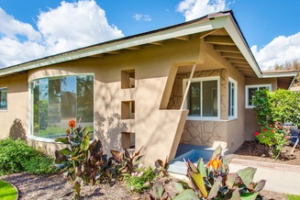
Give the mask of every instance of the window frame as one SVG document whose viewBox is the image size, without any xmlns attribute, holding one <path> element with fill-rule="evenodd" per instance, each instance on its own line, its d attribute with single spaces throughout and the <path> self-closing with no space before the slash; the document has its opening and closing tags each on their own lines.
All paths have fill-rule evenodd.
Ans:
<svg viewBox="0 0 300 200">
<path fill-rule="evenodd" d="M 6 108 L 4 109 L 0 108 L 0 112 L 7 111 L 8 109 L 8 87 L 0 87 L 0 90 L 2 90 L 6 89 Z M 1 101 L 1 100 L 0 99 L 0 101 Z"/>
<path fill-rule="evenodd" d="M 47 78 L 49 79 L 53 79 L 66 77 L 73 76 L 93 76 L 93 103 L 94 101 L 93 108 L 93 114 L 94 112 L 93 121 L 93 128 L 94 126 L 93 138 L 95 139 L 95 93 L 95 74 L 93 73 L 76 73 L 74 74 L 64 74 L 48 76 L 42 76 L 37 78 L 31 79 L 28 83 L 28 92 L 29 90 L 28 97 L 28 110 L 29 128 L 28 126 L 29 130 L 28 138 L 33 140 L 38 141 L 56 143 L 55 140 L 57 138 L 51 139 L 53 138 L 49 138 L 36 136 L 35 137 L 33 129 L 34 127 L 34 118 L 33 120 L 34 115 L 33 97 L 33 82 L 39 80 Z"/>
<path fill-rule="evenodd" d="M 228 81 L 228 85 L 229 83 L 233 83 L 235 87 L 234 88 L 235 90 L 234 95 L 233 99 L 234 97 L 234 111 L 233 115 L 230 115 L 229 113 L 231 109 L 230 98 L 231 100 L 231 94 L 230 96 L 228 92 L 228 119 L 230 120 L 238 118 L 238 111 L 237 113 L 238 107 L 238 103 L 237 99 L 238 93 L 238 85 L 237 81 L 230 77 L 229 77 Z"/>
<path fill-rule="evenodd" d="M 255 89 L 259 90 L 259 88 L 264 87 L 268 87 L 270 92 L 272 91 L 272 84 L 258 84 L 254 85 L 246 85 L 245 88 L 245 108 L 249 109 L 254 108 L 254 105 L 249 105 L 249 100 L 248 96 L 249 98 L 248 94 L 249 94 L 248 90 L 250 89 L 257 88 Z"/>
<path fill-rule="evenodd" d="M 187 120 L 196 120 L 215 121 L 219 121 L 220 119 L 220 111 L 221 113 L 220 106 L 220 77 L 218 76 L 213 76 L 209 77 L 201 77 L 193 78 L 191 79 L 191 83 L 194 82 L 201 82 L 200 96 L 201 102 L 200 108 L 201 112 L 200 111 L 201 116 L 192 116 L 188 115 L 187 118 Z M 203 107 L 202 98 L 203 100 L 202 94 L 203 90 L 203 86 L 202 82 L 205 81 L 217 81 L 217 96 L 218 100 L 217 101 L 217 106 L 218 114 L 219 115 L 210 117 L 208 116 L 202 116 L 203 114 Z M 189 81 L 189 79 L 183 79 L 183 93 L 184 95 L 187 85 L 187 84 Z M 188 104 L 189 98 L 187 97 L 184 103 L 184 108 L 188 110 L 189 110 L 187 106 Z"/>
</svg>

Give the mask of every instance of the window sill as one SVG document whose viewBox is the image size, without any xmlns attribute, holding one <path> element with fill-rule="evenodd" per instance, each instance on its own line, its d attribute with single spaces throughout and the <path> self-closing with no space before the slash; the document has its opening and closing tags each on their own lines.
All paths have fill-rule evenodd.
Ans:
<svg viewBox="0 0 300 200">
<path fill-rule="evenodd" d="M 220 118 L 218 117 L 201 117 L 193 116 L 189 116 L 188 115 L 187 120 L 200 121 L 220 121 Z"/>
<path fill-rule="evenodd" d="M 43 142 L 56 143 L 55 140 L 56 139 L 47 138 L 39 137 L 31 135 L 30 134 L 27 138 L 31 140 Z"/>
</svg>

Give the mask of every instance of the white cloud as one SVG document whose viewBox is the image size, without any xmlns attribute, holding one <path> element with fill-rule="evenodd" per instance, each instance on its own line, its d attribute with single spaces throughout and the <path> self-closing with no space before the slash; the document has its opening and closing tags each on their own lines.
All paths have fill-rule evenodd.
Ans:
<svg viewBox="0 0 300 200">
<path fill-rule="evenodd" d="M 149 15 L 145 14 L 137 14 L 133 15 L 133 18 L 138 21 L 152 21 L 152 19 Z"/>
<path fill-rule="evenodd" d="M 177 8 L 177 11 L 181 13 L 185 16 L 185 20 L 187 21 L 207 15 L 207 14 L 216 12 L 224 10 L 226 6 L 225 1 L 226 0 L 184 0 L 180 2 Z"/>
<path fill-rule="evenodd" d="M 271 69 L 276 64 L 283 64 L 287 61 L 292 61 L 296 59 L 300 59 L 300 32 L 290 36 L 279 36 L 273 39 L 271 42 L 260 49 L 258 49 L 257 45 L 252 46 L 251 49 L 256 59 L 262 70 Z"/>
<path fill-rule="evenodd" d="M 77 2 L 69 3 L 63 1 L 60 6 L 54 9 L 50 9 L 46 12 L 42 12 L 36 17 L 38 18 L 37 23 L 38 30 L 35 30 L 30 24 L 21 22 L 8 15 L 5 11 L 0 8 L 0 68 L 3 67 L 20 63 L 45 56 L 54 54 L 69 50 L 86 46 L 124 36 L 121 30 L 120 30 L 114 25 L 109 25 L 105 15 L 105 11 L 98 6 L 94 0 L 82 0 Z M 22 39 L 18 37 L 23 35 Z"/>
</svg>

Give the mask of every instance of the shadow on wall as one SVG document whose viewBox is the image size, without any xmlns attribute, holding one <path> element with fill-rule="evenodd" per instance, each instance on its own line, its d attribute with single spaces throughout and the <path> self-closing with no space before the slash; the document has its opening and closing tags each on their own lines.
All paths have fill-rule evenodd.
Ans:
<svg viewBox="0 0 300 200">
<path fill-rule="evenodd" d="M 120 150 L 122 149 L 121 140 L 121 133 L 127 130 L 127 124 L 121 121 L 121 117 L 120 114 L 115 113 L 110 116 L 106 118 L 98 112 L 96 112 L 95 115 L 95 126 L 96 124 L 95 134 L 102 143 L 104 148 L 104 150 L 108 151 L 111 149 Z M 107 130 L 104 129 L 107 127 Z M 106 152 L 104 153 L 108 153 L 110 152 Z"/>
<path fill-rule="evenodd" d="M 10 128 L 9 137 L 10 137 L 16 140 L 17 139 L 19 138 L 25 140 L 26 138 L 26 132 L 23 126 L 21 119 L 16 118 L 13 122 L 12 126 Z"/>
</svg>

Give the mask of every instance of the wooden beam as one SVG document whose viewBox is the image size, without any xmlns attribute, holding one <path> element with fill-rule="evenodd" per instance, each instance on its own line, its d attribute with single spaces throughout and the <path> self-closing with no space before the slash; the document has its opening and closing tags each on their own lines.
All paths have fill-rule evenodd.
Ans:
<svg viewBox="0 0 300 200">
<path fill-rule="evenodd" d="M 216 30 L 202 32 L 199 34 L 200 39 L 201 39 L 211 34 L 217 30 L 219 29 L 214 29 Z"/>
<path fill-rule="evenodd" d="M 109 51 L 111 52 L 106 52 L 106 54 L 114 54 L 112 55 L 120 54 L 122 52 L 120 51 Z"/>
<path fill-rule="evenodd" d="M 221 52 L 221 56 L 224 57 L 231 58 L 240 59 L 244 59 L 243 55 L 240 53 L 235 53 L 225 52 Z"/>
<path fill-rule="evenodd" d="M 149 44 L 158 45 L 160 46 L 164 44 L 163 43 L 162 41 L 158 41 L 156 42 L 152 42 Z"/>
<path fill-rule="evenodd" d="M 141 48 L 141 46 L 134 46 L 132 47 L 127 48 L 125 49 L 132 50 L 140 50 Z"/>
<path fill-rule="evenodd" d="M 235 45 L 235 44 L 232 39 L 228 36 L 222 36 L 210 35 L 206 37 L 205 38 L 205 42 L 213 44 L 226 45 L 231 45 L 231 46 Z"/>
<path fill-rule="evenodd" d="M 240 71 L 244 71 L 255 72 L 250 68 L 237 67 L 235 68 Z"/>
<path fill-rule="evenodd" d="M 250 65 L 242 63 L 230 63 L 235 67 L 247 68 L 251 68 Z"/>
<path fill-rule="evenodd" d="M 189 40 L 189 36 L 187 35 L 188 36 L 183 36 L 175 38 L 176 39 L 180 40 L 187 41 Z"/>
<path fill-rule="evenodd" d="M 97 55 L 93 55 L 89 57 L 94 57 L 98 58 L 106 56 L 103 54 L 95 54 Z"/>
<path fill-rule="evenodd" d="M 214 45 L 214 50 L 224 52 L 231 52 L 240 53 L 239 49 L 235 46 L 218 45 Z"/>
<path fill-rule="evenodd" d="M 230 58 L 225 59 L 229 62 L 234 63 L 241 63 L 248 64 L 248 62 L 244 59 L 240 59 Z"/>
<path fill-rule="evenodd" d="M 182 101 L 181 107 L 180 109 L 182 110 L 184 106 L 186 98 L 187 98 L 188 92 L 190 88 L 191 81 L 194 75 L 195 67 L 196 69 L 196 62 L 193 66 L 190 76 L 189 80 L 186 87 Z"/>
</svg>

